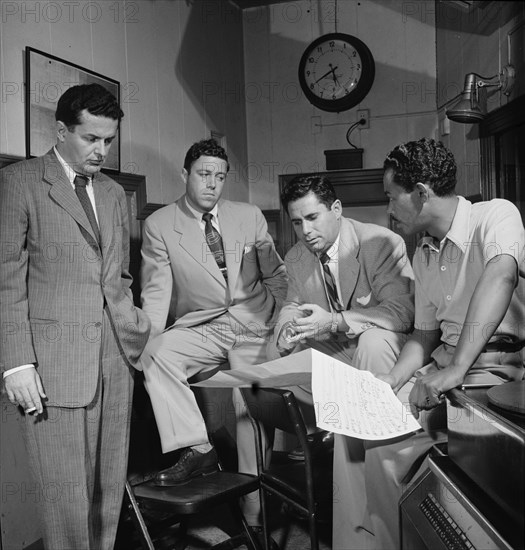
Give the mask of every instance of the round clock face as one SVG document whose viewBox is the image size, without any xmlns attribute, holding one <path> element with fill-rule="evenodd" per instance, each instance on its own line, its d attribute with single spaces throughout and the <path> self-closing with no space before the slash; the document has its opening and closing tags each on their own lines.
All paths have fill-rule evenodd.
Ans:
<svg viewBox="0 0 525 550">
<path fill-rule="evenodd" d="M 310 44 L 303 54 L 299 67 L 299 81 L 305 95 L 312 104 L 325 111 L 336 112 L 347 110 L 358 104 L 364 98 L 371 88 L 375 74 L 375 64 L 371 53 L 367 46 L 360 40 L 353 36 L 341 33 L 333 33 L 322 36 Z"/>
</svg>

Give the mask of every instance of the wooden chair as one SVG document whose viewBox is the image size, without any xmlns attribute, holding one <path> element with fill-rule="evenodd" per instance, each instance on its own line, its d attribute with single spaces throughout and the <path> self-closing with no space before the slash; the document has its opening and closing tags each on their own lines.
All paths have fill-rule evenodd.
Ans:
<svg viewBox="0 0 525 550">
<path fill-rule="evenodd" d="M 257 455 L 261 492 L 261 504 L 265 545 L 266 550 L 271 549 L 268 528 L 268 507 L 266 499 L 267 495 L 275 495 L 307 519 L 309 526 L 311 549 L 318 550 L 319 546 L 317 523 L 321 512 L 330 522 L 332 517 L 333 444 L 326 446 L 321 440 L 326 437 L 326 432 L 320 432 L 309 435 L 298 404 L 292 391 L 281 389 L 260 387 L 256 389 L 241 389 L 256 435 Z M 267 431 L 277 428 L 285 432 L 295 434 L 304 453 L 304 461 L 290 461 L 278 465 L 273 461 L 268 465 L 264 465 L 260 423 Z"/>
</svg>

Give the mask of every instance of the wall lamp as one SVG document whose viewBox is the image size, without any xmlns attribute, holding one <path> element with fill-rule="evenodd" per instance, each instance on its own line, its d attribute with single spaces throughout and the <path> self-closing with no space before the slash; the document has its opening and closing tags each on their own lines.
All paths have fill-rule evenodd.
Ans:
<svg viewBox="0 0 525 550">
<path fill-rule="evenodd" d="M 481 122 L 487 116 L 485 102 L 480 102 L 479 89 L 487 87 L 496 86 L 503 93 L 508 96 L 511 92 L 514 83 L 515 75 L 515 70 L 512 65 L 508 65 L 503 68 L 501 73 L 491 77 L 483 77 L 475 73 L 468 73 L 465 78 L 464 89 L 453 101 L 451 105 L 446 111 L 446 115 L 450 120 L 461 123 L 469 124 Z"/>
</svg>

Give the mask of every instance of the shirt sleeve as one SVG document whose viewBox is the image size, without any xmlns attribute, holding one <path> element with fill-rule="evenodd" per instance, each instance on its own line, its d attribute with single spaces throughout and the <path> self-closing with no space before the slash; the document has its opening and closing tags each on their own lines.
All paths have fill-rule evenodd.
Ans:
<svg viewBox="0 0 525 550">
<path fill-rule="evenodd" d="M 480 226 L 482 236 L 484 265 L 499 255 L 510 255 L 514 257 L 518 266 L 523 266 L 523 260 L 522 256 L 525 249 L 525 232 L 520 213 L 516 206 L 507 200 L 501 199 L 495 199 L 490 202 L 490 208 L 483 215 Z"/>
</svg>

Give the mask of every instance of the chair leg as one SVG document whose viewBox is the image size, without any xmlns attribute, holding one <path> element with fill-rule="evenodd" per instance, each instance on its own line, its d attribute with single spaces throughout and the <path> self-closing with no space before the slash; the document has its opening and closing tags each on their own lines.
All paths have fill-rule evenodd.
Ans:
<svg viewBox="0 0 525 550">
<path fill-rule="evenodd" d="M 264 541 L 264 550 L 272 550 L 272 542 L 270 539 L 271 535 L 269 527 L 269 522 L 265 490 L 261 487 L 259 492 L 260 498 L 261 508 L 262 522 Z"/>
<path fill-rule="evenodd" d="M 155 550 L 155 549 L 143 517 L 130 485 L 128 481 L 126 481 L 125 488 L 125 495 L 128 502 L 127 507 L 132 519 L 139 533 L 142 545 L 145 550 Z"/>
<path fill-rule="evenodd" d="M 245 517 L 241 510 L 240 506 L 238 502 L 232 502 L 229 504 L 232 515 L 237 522 L 240 523 L 246 536 L 248 547 L 252 550 L 263 550 L 256 536 L 248 524 Z"/>
<path fill-rule="evenodd" d="M 311 550 L 319 550 L 318 534 L 317 529 L 317 524 L 315 514 L 309 514 L 308 520 L 309 524 L 310 536 L 311 546 Z"/>
</svg>

